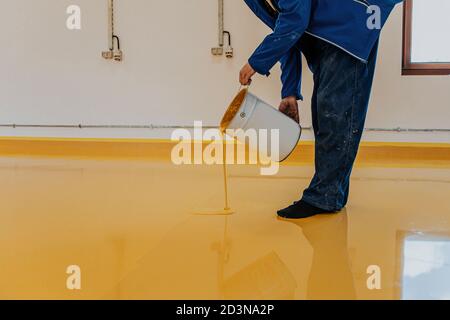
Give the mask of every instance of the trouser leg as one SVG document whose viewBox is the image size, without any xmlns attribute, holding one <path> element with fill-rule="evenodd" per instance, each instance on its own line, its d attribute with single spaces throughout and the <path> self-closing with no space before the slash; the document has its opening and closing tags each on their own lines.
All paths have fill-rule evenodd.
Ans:
<svg viewBox="0 0 450 320">
<path fill-rule="evenodd" d="M 315 82 L 314 94 L 312 100 L 312 111 L 315 140 L 315 174 L 309 187 L 304 191 L 303 200 L 313 205 L 326 210 L 341 210 L 348 201 L 350 177 L 361 139 L 366 118 L 375 69 L 377 53 L 377 45 L 373 50 L 368 63 L 364 63 L 338 48 L 319 39 L 309 41 L 322 42 L 314 47 L 317 52 L 306 50 L 305 55 L 310 58 Z"/>
</svg>

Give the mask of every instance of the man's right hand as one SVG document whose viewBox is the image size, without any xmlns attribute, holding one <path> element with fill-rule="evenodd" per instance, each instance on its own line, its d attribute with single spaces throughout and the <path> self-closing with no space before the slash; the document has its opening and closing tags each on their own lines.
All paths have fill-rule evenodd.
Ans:
<svg viewBox="0 0 450 320">
<path fill-rule="evenodd" d="M 292 96 L 285 98 L 281 101 L 279 108 L 279 111 L 291 118 L 298 123 L 300 123 L 299 116 L 298 103 L 296 97 Z"/>
<path fill-rule="evenodd" d="M 252 81 L 252 77 L 256 74 L 256 72 L 251 66 L 248 62 L 241 70 L 239 76 L 239 80 L 242 86 L 250 85 Z"/>
</svg>

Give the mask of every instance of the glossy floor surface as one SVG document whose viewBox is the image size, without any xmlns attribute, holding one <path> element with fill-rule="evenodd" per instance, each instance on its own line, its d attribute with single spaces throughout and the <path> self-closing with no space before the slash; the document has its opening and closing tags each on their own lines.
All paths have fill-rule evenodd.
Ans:
<svg viewBox="0 0 450 320">
<path fill-rule="evenodd" d="M 356 168 L 353 176 L 351 198 L 346 210 L 336 215 L 326 215 L 299 221 L 281 221 L 276 218 L 275 210 L 296 200 L 312 174 L 312 168 L 305 166 L 286 166 L 274 177 L 261 177 L 256 167 L 239 166 L 229 168 L 230 202 L 236 213 L 230 216 L 202 216 L 191 214 L 199 209 L 221 208 L 223 196 L 221 166 L 175 166 L 166 162 L 0 158 L 0 299 L 92 299 L 96 298 L 115 299 L 389 299 L 428 298 L 450 299 L 450 168 L 435 168 Z M 66 269 L 73 264 L 80 267 L 81 290 L 68 290 Z"/>
</svg>

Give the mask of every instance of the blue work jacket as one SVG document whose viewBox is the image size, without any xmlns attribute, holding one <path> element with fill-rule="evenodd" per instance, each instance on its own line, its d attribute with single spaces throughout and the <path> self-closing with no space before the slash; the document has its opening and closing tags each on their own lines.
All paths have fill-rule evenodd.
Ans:
<svg viewBox="0 0 450 320">
<path fill-rule="evenodd" d="M 366 62 L 375 44 L 379 38 L 381 30 L 395 6 L 404 0 L 244 0 L 261 20 L 272 29 L 273 33 L 267 36 L 251 56 L 248 62 L 257 73 L 268 76 L 270 71 L 278 61 L 281 61 L 283 89 L 281 97 L 294 96 L 301 100 L 301 49 L 299 45 L 300 38 L 306 33 L 333 44 L 361 61 Z M 269 10 L 261 10 L 262 1 Z M 267 7 L 267 1 L 271 1 L 271 6 Z M 270 12 L 271 7 L 274 12 Z"/>
</svg>

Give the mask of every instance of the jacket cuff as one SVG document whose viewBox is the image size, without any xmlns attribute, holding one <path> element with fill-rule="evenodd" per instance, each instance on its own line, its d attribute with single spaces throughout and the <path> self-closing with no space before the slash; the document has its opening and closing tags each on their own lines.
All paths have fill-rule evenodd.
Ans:
<svg viewBox="0 0 450 320">
<path fill-rule="evenodd" d="M 284 99 L 288 97 L 296 97 L 297 100 L 299 100 L 303 101 L 303 97 L 301 93 L 301 90 L 300 85 L 295 86 L 290 86 L 286 83 L 283 83 L 282 89 L 281 92 L 281 98 Z"/>
<path fill-rule="evenodd" d="M 268 70 L 264 70 L 262 67 L 258 66 L 258 64 L 254 61 L 253 57 L 250 57 L 250 59 L 248 61 L 249 64 L 257 73 L 268 77 L 269 75 L 270 77 L 270 72 Z"/>
<path fill-rule="evenodd" d="M 301 94 L 297 93 L 286 93 L 282 92 L 282 99 L 284 99 L 288 97 L 295 96 L 297 100 L 299 100 L 303 101 L 304 99 L 304 98 Z"/>
</svg>

